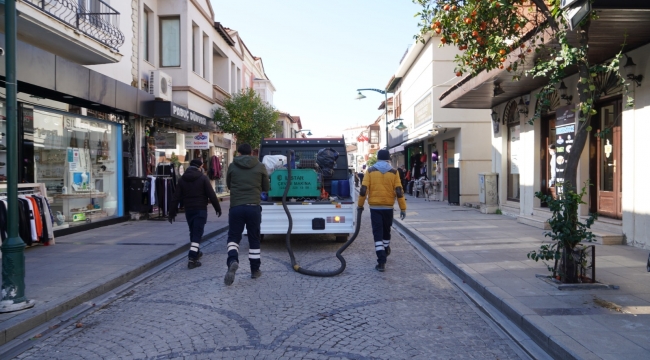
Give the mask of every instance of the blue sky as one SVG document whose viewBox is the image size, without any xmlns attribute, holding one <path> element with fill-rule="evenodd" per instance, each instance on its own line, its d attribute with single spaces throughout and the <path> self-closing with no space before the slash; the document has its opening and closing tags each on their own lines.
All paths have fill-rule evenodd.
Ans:
<svg viewBox="0 0 650 360">
<path fill-rule="evenodd" d="M 384 88 L 396 70 L 404 53 L 414 42 L 413 35 L 417 33 L 417 19 L 413 16 L 420 8 L 409 0 L 331 0 L 327 1 L 297 0 L 211 0 L 216 20 L 226 27 L 237 30 L 247 46 L 254 55 L 262 58 L 267 74 L 275 86 L 274 105 L 280 110 L 301 117 L 303 128 L 310 129 L 315 136 L 340 134 L 344 128 L 356 125 L 366 125 L 374 121 L 382 112 L 378 108 L 384 96 L 375 92 L 364 92 L 367 98 L 360 101 L 354 100 L 357 88 Z"/>
</svg>

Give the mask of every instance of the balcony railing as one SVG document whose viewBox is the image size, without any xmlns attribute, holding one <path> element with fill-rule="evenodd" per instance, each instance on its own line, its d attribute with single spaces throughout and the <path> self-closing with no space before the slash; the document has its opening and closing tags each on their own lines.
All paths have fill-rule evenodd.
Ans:
<svg viewBox="0 0 650 360">
<path fill-rule="evenodd" d="M 23 0 L 28 4 L 41 11 L 61 21 L 103 44 L 108 47 L 117 51 L 125 40 L 124 34 L 119 29 L 119 13 L 102 0 Z"/>
</svg>

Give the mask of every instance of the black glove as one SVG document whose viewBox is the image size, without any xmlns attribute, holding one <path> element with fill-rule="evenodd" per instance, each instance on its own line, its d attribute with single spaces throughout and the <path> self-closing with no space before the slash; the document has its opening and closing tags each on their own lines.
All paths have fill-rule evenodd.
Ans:
<svg viewBox="0 0 650 360">
<path fill-rule="evenodd" d="M 171 225 L 175 220 L 175 215 L 170 215 L 172 214 L 168 215 L 168 220 L 170 223 Z"/>
<path fill-rule="evenodd" d="M 216 213 L 219 218 L 222 214 L 222 212 L 221 211 L 217 211 Z"/>
</svg>

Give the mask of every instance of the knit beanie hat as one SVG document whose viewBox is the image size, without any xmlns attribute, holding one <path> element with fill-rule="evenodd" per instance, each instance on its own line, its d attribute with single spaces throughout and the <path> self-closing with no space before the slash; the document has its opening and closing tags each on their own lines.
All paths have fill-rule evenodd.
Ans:
<svg viewBox="0 0 650 360">
<path fill-rule="evenodd" d="M 380 160 L 390 160 L 390 154 L 388 150 L 379 150 L 377 154 L 377 159 Z"/>
<path fill-rule="evenodd" d="M 201 159 L 194 159 L 190 161 L 190 166 L 199 167 L 201 167 L 203 163 Z"/>
</svg>

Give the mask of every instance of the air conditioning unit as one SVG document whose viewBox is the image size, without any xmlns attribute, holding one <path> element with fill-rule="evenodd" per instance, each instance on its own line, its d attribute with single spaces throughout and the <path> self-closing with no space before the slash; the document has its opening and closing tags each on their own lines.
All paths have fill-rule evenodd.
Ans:
<svg viewBox="0 0 650 360">
<path fill-rule="evenodd" d="M 154 71 L 150 71 L 149 82 L 149 93 L 155 96 L 155 98 L 170 101 L 172 100 L 172 77 L 161 71 L 157 70 L 152 70 Z"/>
</svg>

